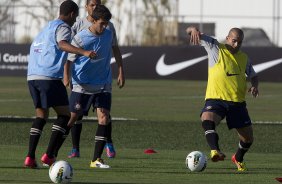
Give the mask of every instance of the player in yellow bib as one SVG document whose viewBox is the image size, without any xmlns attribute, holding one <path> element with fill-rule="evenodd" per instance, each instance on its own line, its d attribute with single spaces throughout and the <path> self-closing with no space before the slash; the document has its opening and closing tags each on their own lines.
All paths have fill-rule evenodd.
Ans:
<svg viewBox="0 0 282 184">
<path fill-rule="evenodd" d="M 238 28 L 232 28 L 229 32 L 225 43 L 220 43 L 215 39 L 202 33 L 195 27 L 191 26 L 186 29 L 187 34 L 190 35 L 190 42 L 195 45 L 200 45 L 204 47 L 208 54 L 208 80 L 205 99 L 205 105 L 201 113 L 202 126 L 205 131 L 206 139 L 211 149 L 211 160 L 215 162 L 224 160 L 225 156 L 220 150 L 218 142 L 219 138 L 215 128 L 225 117 L 229 129 L 236 129 L 239 137 L 239 145 L 236 153 L 232 157 L 232 161 L 237 167 L 238 171 L 247 171 L 246 166 L 243 160 L 245 154 L 253 143 L 253 133 L 252 124 L 246 106 L 245 98 L 247 90 L 247 78 L 250 78 L 251 86 L 248 90 L 254 97 L 258 97 L 258 78 L 246 53 L 242 52 L 240 49 L 242 42 L 244 38 L 244 34 L 242 30 Z"/>
</svg>

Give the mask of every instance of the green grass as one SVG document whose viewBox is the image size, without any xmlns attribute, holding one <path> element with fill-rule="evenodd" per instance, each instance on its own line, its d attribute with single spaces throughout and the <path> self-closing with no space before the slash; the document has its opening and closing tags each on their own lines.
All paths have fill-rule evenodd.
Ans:
<svg viewBox="0 0 282 184">
<path fill-rule="evenodd" d="M 234 166 L 230 161 L 226 161 L 218 163 L 209 162 L 205 171 L 201 173 L 193 173 L 188 171 L 185 167 L 184 162 L 187 152 L 182 150 L 158 150 L 158 154 L 149 155 L 143 154 L 143 149 L 117 149 L 119 154 L 117 158 L 106 162 L 112 166 L 110 170 L 89 169 L 89 160 L 91 147 L 82 149 L 82 157 L 78 159 L 67 159 L 61 156 L 60 158 L 68 161 L 72 164 L 74 171 L 73 183 L 100 183 L 121 184 L 126 183 L 133 184 L 137 183 L 144 184 L 158 183 L 159 184 L 184 183 L 214 184 L 221 183 L 241 183 L 251 184 L 255 183 L 268 184 L 277 183 L 274 178 L 281 175 L 282 164 L 274 164 L 281 158 L 281 154 L 268 154 L 268 158 L 265 160 L 265 154 L 259 153 L 250 153 L 247 158 L 250 171 L 246 173 L 239 174 L 235 171 Z M 45 168 L 36 170 L 26 169 L 21 167 L 22 159 L 17 153 L 22 151 L 25 148 L 21 146 L 3 146 L 2 149 L 9 149 L 11 153 L 4 152 L 5 159 L 0 159 L 0 170 L 1 174 L 0 179 L 0 183 L 50 183 L 48 176 L 48 170 Z M 69 150 L 64 148 L 60 151 L 65 153 Z"/>
<path fill-rule="evenodd" d="M 237 134 L 233 131 L 229 131 L 223 122 L 217 129 L 219 134 L 221 147 L 228 158 L 225 162 L 213 163 L 209 161 L 205 171 L 201 173 L 193 173 L 184 167 L 185 158 L 190 151 L 200 150 L 209 155 L 209 150 L 199 120 L 199 113 L 204 103 L 205 83 L 201 81 L 145 80 L 127 80 L 124 90 L 114 86 L 113 95 L 112 115 L 116 117 L 133 118 L 138 120 L 124 121 L 114 121 L 113 126 L 113 137 L 117 152 L 117 158 L 104 160 L 113 167 L 109 170 L 89 169 L 89 162 L 92 157 L 93 151 L 94 139 L 97 123 L 88 121 L 84 123 L 81 144 L 81 159 L 69 159 L 65 157 L 71 148 L 70 137 L 66 141 L 59 154 L 58 159 L 66 160 L 70 162 L 74 168 L 74 174 L 73 183 L 103 183 L 118 184 L 127 183 L 131 184 L 144 183 L 157 183 L 161 184 L 172 183 L 210 184 L 225 183 L 235 184 L 240 183 L 272 184 L 279 183 L 273 178 L 281 176 L 282 165 L 280 163 L 282 150 L 281 138 L 282 124 L 254 124 L 254 130 L 255 142 L 245 158 L 249 171 L 243 174 L 238 174 L 230 159 L 231 155 L 236 151 L 238 143 Z M 29 132 L 32 120 L 9 121 L 0 117 L 0 183 L 50 183 L 48 175 L 48 169 L 44 168 L 34 170 L 21 167 L 27 151 Z M 19 78 L 1 77 L 0 82 L 0 116 L 20 116 L 29 117 L 34 116 L 34 110 L 28 91 L 25 78 Z M 260 96 L 257 100 L 248 96 L 247 101 L 251 118 L 255 121 L 281 122 L 280 110 L 282 85 L 278 83 L 260 83 Z M 37 158 L 45 151 L 50 135 L 51 123 L 47 123 L 38 146 Z M 146 148 L 152 148 L 156 150 L 157 154 L 147 155 L 143 153 Z M 51 116 L 55 115 L 51 111 Z"/>
</svg>

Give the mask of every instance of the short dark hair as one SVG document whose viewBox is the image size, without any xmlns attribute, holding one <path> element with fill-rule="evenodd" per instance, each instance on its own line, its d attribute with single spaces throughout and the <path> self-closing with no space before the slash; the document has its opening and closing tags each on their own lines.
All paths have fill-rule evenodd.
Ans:
<svg viewBox="0 0 282 184">
<path fill-rule="evenodd" d="M 86 3 L 87 6 L 90 2 L 91 1 L 93 0 L 87 0 Z M 101 3 L 101 0 L 97 0 L 95 1 L 100 1 L 98 4 L 102 4 Z"/>
<path fill-rule="evenodd" d="M 65 15 L 65 16 L 71 13 L 72 12 L 78 13 L 79 9 L 79 8 L 77 4 L 71 0 L 66 0 L 62 3 L 61 3 L 60 7 L 60 11 L 59 14 L 61 15 Z"/>
<path fill-rule="evenodd" d="M 96 5 L 96 6 L 93 12 L 92 17 L 95 21 L 96 20 L 102 19 L 108 21 L 111 19 L 112 15 L 107 7 L 103 5 Z"/>
</svg>

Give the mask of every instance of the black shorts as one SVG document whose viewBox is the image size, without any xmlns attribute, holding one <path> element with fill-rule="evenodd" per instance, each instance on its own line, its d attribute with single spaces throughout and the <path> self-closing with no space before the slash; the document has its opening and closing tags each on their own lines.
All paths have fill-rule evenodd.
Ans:
<svg viewBox="0 0 282 184">
<path fill-rule="evenodd" d="M 47 109 L 51 107 L 62 106 L 68 106 L 69 104 L 68 98 L 67 91 L 62 81 L 60 80 L 30 80 L 29 82 L 28 80 L 28 85 L 31 96 L 32 97 L 35 108 L 40 108 Z"/>
<path fill-rule="evenodd" d="M 91 106 L 93 106 L 93 108 L 104 108 L 110 111 L 111 107 L 111 93 L 99 93 L 91 95 L 87 94 L 79 93 L 75 92 L 71 92 L 70 99 L 70 112 L 78 113 L 78 115 L 82 115 L 87 116 L 88 114 L 88 112 Z"/>
<path fill-rule="evenodd" d="M 204 108 L 202 109 L 202 113 L 205 112 L 213 112 L 220 116 L 222 119 L 226 118 L 227 125 L 229 129 L 236 128 L 241 128 L 249 126 L 252 124 L 246 107 L 246 103 L 244 102 L 230 102 L 221 100 L 217 100 L 209 99 L 210 100 L 206 100 Z"/>
</svg>

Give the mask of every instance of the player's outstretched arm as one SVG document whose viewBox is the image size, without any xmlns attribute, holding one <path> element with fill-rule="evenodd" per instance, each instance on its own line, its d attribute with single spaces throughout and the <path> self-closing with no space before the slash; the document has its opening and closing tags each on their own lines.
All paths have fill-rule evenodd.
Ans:
<svg viewBox="0 0 282 184">
<path fill-rule="evenodd" d="M 186 31 L 187 34 L 190 35 L 190 43 L 194 45 L 196 45 L 200 44 L 200 41 L 201 33 L 196 27 L 192 26 L 191 26 L 187 28 Z"/>
<path fill-rule="evenodd" d="M 90 58 L 93 59 L 96 57 L 96 52 L 94 51 L 87 51 L 83 49 L 79 48 L 76 47 L 72 45 L 66 41 L 63 40 L 58 43 L 60 49 L 66 52 L 71 53 L 82 55 Z"/>
<path fill-rule="evenodd" d="M 251 85 L 253 85 L 249 88 L 248 92 L 250 92 L 251 93 L 254 98 L 255 96 L 255 98 L 259 96 L 258 83 L 258 78 L 259 77 L 255 76 L 251 78 Z"/>
<path fill-rule="evenodd" d="M 118 70 L 117 85 L 120 87 L 118 88 L 122 88 L 125 84 L 125 79 L 123 67 L 123 63 L 122 58 L 119 47 L 117 46 L 113 46 L 112 48 L 113 54 L 115 58 L 118 68 Z"/>
</svg>

